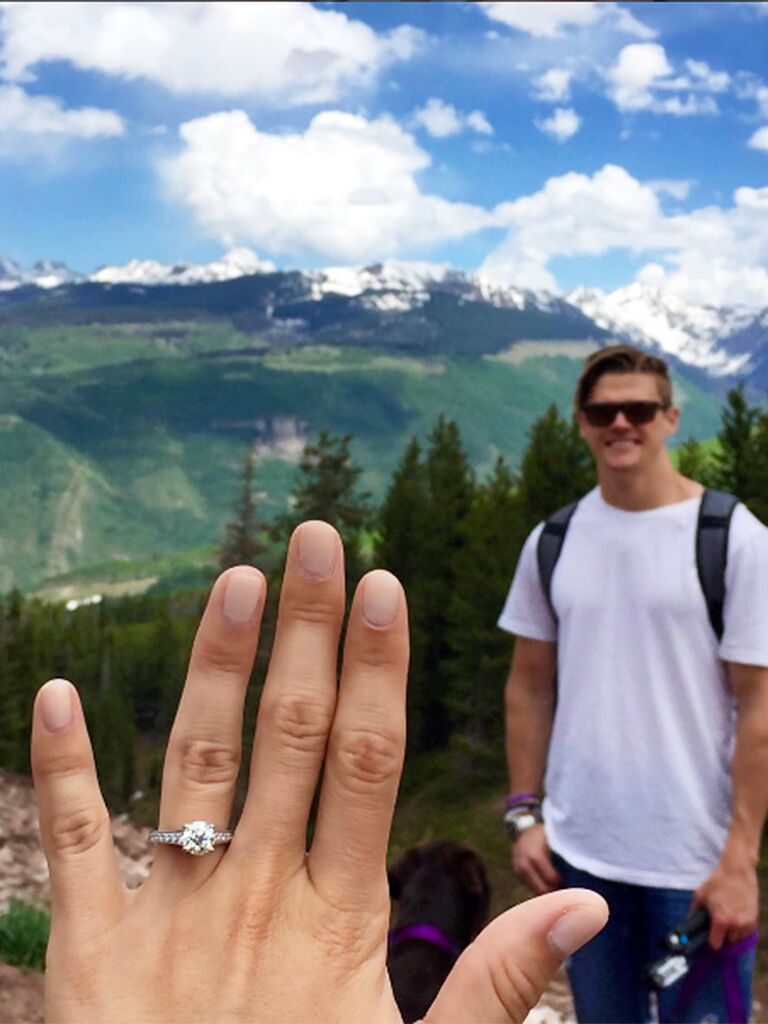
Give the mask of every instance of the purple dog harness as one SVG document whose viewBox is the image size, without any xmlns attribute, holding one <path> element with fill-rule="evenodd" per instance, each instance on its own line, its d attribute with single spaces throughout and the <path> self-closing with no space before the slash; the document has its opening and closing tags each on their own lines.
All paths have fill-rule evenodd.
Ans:
<svg viewBox="0 0 768 1024">
<path fill-rule="evenodd" d="M 461 951 L 459 947 L 438 927 L 430 924 L 419 924 L 401 927 L 390 932 L 388 936 L 388 943 L 390 947 L 402 941 L 409 939 L 415 939 L 429 943 L 450 953 L 454 959 L 458 957 Z"/>
<path fill-rule="evenodd" d="M 758 940 L 758 931 L 738 942 L 725 945 L 717 952 L 707 944 L 698 951 L 690 972 L 684 980 L 674 1011 L 676 1016 L 684 1008 L 696 990 L 719 964 L 721 969 L 728 1024 L 747 1024 L 747 1014 L 742 997 L 737 961 L 740 956 L 754 948 Z"/>
</svg>

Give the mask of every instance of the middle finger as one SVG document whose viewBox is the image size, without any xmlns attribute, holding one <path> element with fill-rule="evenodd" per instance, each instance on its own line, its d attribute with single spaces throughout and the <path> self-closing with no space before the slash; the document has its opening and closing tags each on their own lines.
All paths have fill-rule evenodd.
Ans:
<svg viewBox="0 0 768 1024">
<path fill-rule="evenodd" d="M 258 714 L 251 764 L 248 795 L 232 846 L 232 853 L 252 857 L 254 849 L 280 862 L 282 869 L 289 872 L 304 859 L 308 819 L 326 748 L 328 734 L 336 705 L 338 644 L 344 608 L 344 575 L 343 552 L 339 534 L 327 523 L 309 520 L 295 530 L 289 546 L 273 651 Z"/>
</svg>

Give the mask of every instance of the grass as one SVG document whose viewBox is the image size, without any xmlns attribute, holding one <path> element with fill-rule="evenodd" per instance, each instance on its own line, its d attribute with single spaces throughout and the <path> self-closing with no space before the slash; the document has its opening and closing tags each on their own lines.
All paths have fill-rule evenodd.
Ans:
<svg viewBox="0 0 768 1024">
<path fill-rule="evenodd" d="M 48 913 L 38 907 L 13 899 L 5 913 L 0 914 L 0 959 L 11 965 L 43 970 L 50 927 L 50 919 Z"/>
</svg>

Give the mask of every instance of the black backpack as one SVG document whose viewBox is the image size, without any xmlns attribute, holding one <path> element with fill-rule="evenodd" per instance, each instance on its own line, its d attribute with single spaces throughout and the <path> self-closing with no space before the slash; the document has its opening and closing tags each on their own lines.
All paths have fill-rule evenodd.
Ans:
<svg viewBox="0 0 768 1024">
<path fill-rule="evenodd" d="M 738 499 L 732 495 L 714 490 L 706 489 L 702 497 L 696 532 L 696 558 L 698 574 L 713 629 L 719 641 L 722 637 L 724 627 L 723 616 L 728 539 L 731 518 Z M 551 599 L 551 586 L 553 573 L 562 549 L 569 524 L 578 504 L 577 500 L 560 509 L 546 520 L 537 544 L 537 559 L 542 589 L 555 619 L 557 619 Z"/>
</svg>

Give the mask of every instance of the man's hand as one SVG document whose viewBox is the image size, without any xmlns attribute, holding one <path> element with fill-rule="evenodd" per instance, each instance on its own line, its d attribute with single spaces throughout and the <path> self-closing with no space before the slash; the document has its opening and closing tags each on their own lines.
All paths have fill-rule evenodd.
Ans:
<svg viewBox="0 0 768 1024">
<path fill-rule="evenodd" d="M 759 902 L 759 893 L 756 869 L 752 859 L 745 855 L 726 850 L 712 874 L 695 892 L 692 904 L 693 908 L 704 906 L 708 909 L 711 919 L 709 943 L 713 949 L 719 950 L 725 942 L 737 942 L 754 933 L 758 926 Z"/>
<path fill-rule="evenodd" d="M 554 891 L 561 887 L 562 879 L 553 866 L 543 824 L 538 824 L 523 831 L 514 843 L 512 850 L 512 861 L 515 872 L 524 884 L 537 896 Z"/>
</svg>

